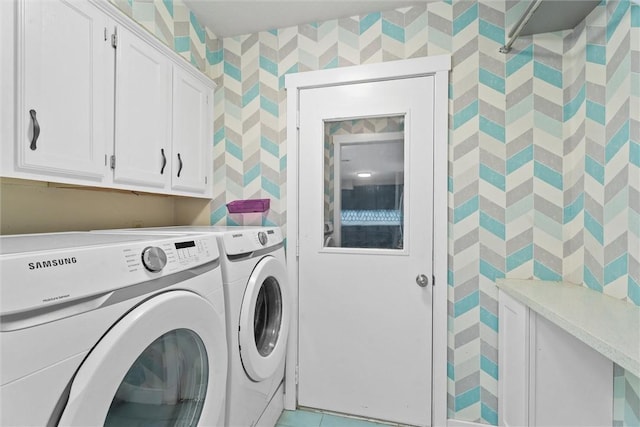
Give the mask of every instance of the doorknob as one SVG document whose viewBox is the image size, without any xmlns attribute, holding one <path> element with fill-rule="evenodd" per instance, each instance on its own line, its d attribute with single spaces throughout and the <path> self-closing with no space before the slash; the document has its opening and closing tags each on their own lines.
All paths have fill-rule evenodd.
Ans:
<svg viewBox="0 0 640 427">
<path fill-rule="evenodd" d="M 425 287 L 429 284 L 429 280 L 427 276 L 423 274 L 419 274 L 416 278 L 416 283 L 421 287 Z"/>
</svg>

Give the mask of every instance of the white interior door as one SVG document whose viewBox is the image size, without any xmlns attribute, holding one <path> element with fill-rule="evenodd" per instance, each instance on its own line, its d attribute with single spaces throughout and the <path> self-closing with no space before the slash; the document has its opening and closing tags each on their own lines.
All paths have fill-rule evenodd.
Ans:
<svg viewBox="0 0 640 427">
<path fill-rule="evenodd" d="M 298 405 L 414 425 L 431 425 L 432 322 L 433 292 L 430 284 L 433 272 L 433 200 L 434 76 L 306 89 L 300 90 L 299 168 L 299 256 Z M 371 137 L 372 141 L 360 140 L 347 144 L 334 144 L 335 134 L 386 132 L 401 130 L 402 141 Z M 370 177 L 357 177 L 362 172 L 370 173 Z M 332 225 L 334 239 L 328 239 Z M 338 199 L 340 213 L 335 212 Z"/>
</svg>

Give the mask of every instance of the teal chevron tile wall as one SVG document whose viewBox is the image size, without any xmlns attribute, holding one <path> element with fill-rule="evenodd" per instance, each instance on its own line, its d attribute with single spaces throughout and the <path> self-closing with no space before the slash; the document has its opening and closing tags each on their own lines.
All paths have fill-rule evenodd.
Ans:
<svg viewBox="0 0 640 427">
<path fill-rule="evenodd" d="M 605 0 L 575 30 L 520 38 L 508 56 L 497 52 L 527 4 L 518 0 L 447 0 L 422 6 L 297 26 L 218 40 L 211 31 L 202 28 L 181 1 L 110 0 L 215 80 L 214 197 L 211 203 L 211 224 L 239 224 L 247 221 L 226 215 L 225 203 L 238 198 L 267 197 L 273 200 L 267 216 L 250 220 L 283 226 L 286 221 L 286 100 L 283 77 L 288 73 L 449 53 L 453 59 L 449 96 L 449 232 L 448 413 L 451 418 L 497 425 L 497 338 L 498 324 L 495 279 L 501 277 L 569 280 L 640 306 L 640 11 L 627 0 Z M 614 426 L 639 425 L 639 380 L 617 366 L 614 375 Z"/>
<path fill-rule="evenodd" d="M 212 77 L 210 63 L 210 52 L 217 50 L 215 36 L 203 27 L 190 9 L 180 0 L 108 0 L 124 13 L 137 22 L 160 40 L 202 71 Z"/>
</svg>

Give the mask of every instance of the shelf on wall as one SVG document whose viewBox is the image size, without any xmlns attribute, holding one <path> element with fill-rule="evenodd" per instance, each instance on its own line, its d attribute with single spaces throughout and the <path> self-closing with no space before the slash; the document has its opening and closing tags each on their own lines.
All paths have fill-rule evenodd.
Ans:
<svg viewBox="0 0 640 427">
<path fill-rule="evenodd" d="M 507 53 L 511 50 L 511 46 L 519 36 L 531 35 L 573 29 L 589 15 L 601 2 L 600 0 L 537 0 L 531 1 L 521 17 L 512 28 L 508 36 L 510 40 L 499 50 L 503 53 Z"/>
</svg>

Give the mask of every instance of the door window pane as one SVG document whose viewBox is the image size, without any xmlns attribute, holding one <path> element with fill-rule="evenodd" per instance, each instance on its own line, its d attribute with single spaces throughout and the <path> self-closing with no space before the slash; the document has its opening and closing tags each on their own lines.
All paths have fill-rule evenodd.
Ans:
<svg viewBox="0 0 640 427">
<path fill-rule="evenodd" d="M 404 249 L 404 179 L 405 175 L 404 158 L 404 116 L 392 116 L 325 122 L 324 179 L 325 186 L 324 197 L 324 247 L 356 248 Z"/>
<path fill-rule="evenodd" d="M 200 338 L 192 331 L 185 329 L 176 329 L 165 334 L 151 343 L 137 359 L 126 374 L 114 397 L 105 421 L 105 426 L 124 427 L 143 426 L 197 426 L 205 399 L 208 377 L 208 361 L 206 351 Z"/>
</svg>

